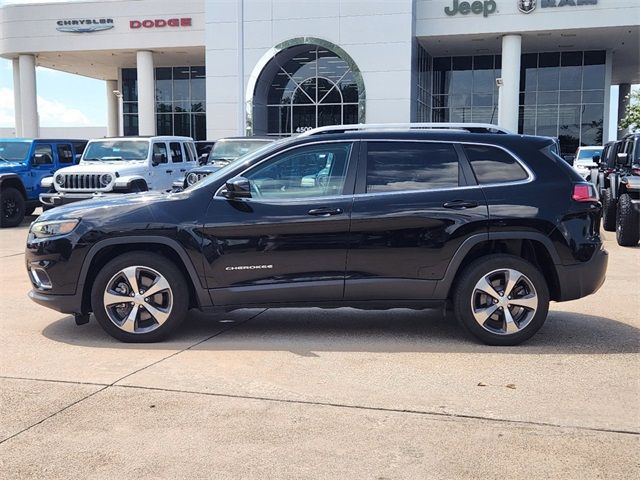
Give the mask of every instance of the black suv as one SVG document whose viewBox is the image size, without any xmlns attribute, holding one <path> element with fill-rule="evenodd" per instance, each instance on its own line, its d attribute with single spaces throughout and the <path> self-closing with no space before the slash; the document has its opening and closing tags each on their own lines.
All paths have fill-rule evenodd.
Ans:
<svg viewBox="0 0 640 480">
<path fill-rule="evenodd" d="M 494 129 L 465 131 L 465 124 L 428 130 L 429 123 L 403 127 L 365 126 L 326 127 L 275 143 L 217 171 L 183 192 L 133 194 L 72 204 L 45 213 L 31 226 L 26 249 L 26 266 L 34 287 L 29 296 L 36 302 L 62 312 L 75 314 L 77 323 L 87 322 L 91 311 L 107 333 L 123 341 L 160 341 L 181 323 L 189 308 L 229 310 L 247 307 L 354 307 L 368 309 L 436 307 L 449 302 L 463 327 L 487 344 L 515 345 L 534 335 L 546 319 L 549 301 L 568 301 L 594 293 L 604 281 L 608 257 L 599 235 L 601 206 L 593 185 L 584 181 L 564 160 L 554 154 L 552 139 L 499 133 Z"/>
</svg>

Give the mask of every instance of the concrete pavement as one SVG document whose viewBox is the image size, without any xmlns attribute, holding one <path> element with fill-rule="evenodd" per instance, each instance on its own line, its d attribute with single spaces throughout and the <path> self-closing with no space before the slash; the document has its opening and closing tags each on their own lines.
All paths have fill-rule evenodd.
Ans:
<svg viewBox="0 0 640 480">
<path fill-rule="evenodd" d="M 35 305 L 26 296 L 29 286 L 22 253 L 27 225 L 0 231 L 0 469 L 3 478 L 379 478 L 636 478 L 640 473 L 640 388 L 638 294 L 640 251 L 606 242 L 611 255 L 607 282 L 596 295 L 574 302 L 552 304 L 549 319 L 541 331 L 525 345 L 511 348 L 486 347 L 468 339 L 454 323 L 435 312 L 297 309 L 241 311 L 214 316 L 193 312 L 187 322 L 169 342 L 151 345 L 121 344 L 105 335 L 95 321 L 77 328 L 72 318 Z"/>
</svg>

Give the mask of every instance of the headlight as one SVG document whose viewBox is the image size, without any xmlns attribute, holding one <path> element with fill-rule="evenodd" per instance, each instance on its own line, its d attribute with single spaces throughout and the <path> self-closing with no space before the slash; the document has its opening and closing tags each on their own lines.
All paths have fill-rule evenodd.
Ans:
<svg viewBox="0 0 640 480">
<path fill-rule="evenodd" d="M 189 173 L 186 178 L 186 180 L 188 185 L 192 185 L 198 182 L 198 175 L 195 173 Z"/>
<path fill-rule="evenodd" d="M 108 174 L 105 174 L 101 175 L 100 180 L 101 187 L 106 187 L 112 182 L 113 178 L 113 176 L 112 175 L 107 173 Z"/>
<path fill-rule="evenodd" d="M 70 219 L 66 220 L 48 221 L 38 222 L 34 222 L 31 227 L 31 232 L 38 238 L 48 237 L 68 234 L 74 230 L 80 221 L 79 219 Z"/>
<path fill-rule="evenodd" d="M 64 186 L 65 180 L 65 179 L 64 175 L 57 175 L 55 179 L 56 184 L 60 186 Z"/>
</svg>

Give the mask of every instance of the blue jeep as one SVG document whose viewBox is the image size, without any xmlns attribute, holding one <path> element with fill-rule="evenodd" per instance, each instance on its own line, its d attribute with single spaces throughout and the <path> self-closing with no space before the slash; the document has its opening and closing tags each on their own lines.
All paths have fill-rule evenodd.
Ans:
<svg viewBox="0 0 640 480">
<path fill-rule="evenodd" d="M 50 176 L 59 168 L 69 166 L 77 163 L 88 141 L 82 140 L 44 139 L 32 139 L 12 138 L 10 139 L 0 139 L 0 227 L 11 227 L 19 225 L 25 216 L 31 214 L 39 205 L 40 183 L 42 178 Z"/>
</svg>

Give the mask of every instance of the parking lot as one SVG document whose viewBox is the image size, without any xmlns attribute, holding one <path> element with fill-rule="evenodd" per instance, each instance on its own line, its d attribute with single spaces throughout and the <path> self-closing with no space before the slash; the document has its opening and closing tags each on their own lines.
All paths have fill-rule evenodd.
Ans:
<svg viewBox="0 0 640 480">
<path fill-rule="evenodd" d="M 77 328 L 72 317 L 37 306 L 26 297 L 30 286 L 24 267 L 23 249 L 29 223 L 35 218 L 29 216 L 20 228 L 0 230 L 0 469 L 3 478 L 342 478 L 638 478 L 640 467 L 639 270 L 640 249 L 618 247 L 612 234 L 604 233 L 610 258 L 607 281 L 597 294 L 575 302 L 553 304 L 546 325 L 531 341 L 519 347 L 500 348 L 481 345 L 465 336 L 452 320 L 435 311 L 394 310 L 371 312 L 315 309 L 249 310 L 217 315 L 192 312 L 186 324 L 166 343 L 148 345 L 122 344 L 109 337 L 94 321 Z"/>
</svg>

